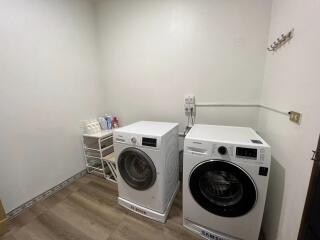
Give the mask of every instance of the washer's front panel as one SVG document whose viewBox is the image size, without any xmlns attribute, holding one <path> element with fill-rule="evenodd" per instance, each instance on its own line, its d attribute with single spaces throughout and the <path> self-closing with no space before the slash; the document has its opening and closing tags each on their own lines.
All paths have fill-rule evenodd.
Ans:
<svg viewBox="0 0 320 240">
<path fill-rule="evenodd" d="M 142 151 L 151 159 L 155 169 L 155 174 L 153 168 L 151 164 L 140 159 L 137 159 L 130 163 L 130 161 L 124 161 L 119 168 L 118 161 L 121 153 L 127 149 L 132 147 L 125 144 L 115 143 L 115 155 L 117 160 L 118 186 L 119 197 L 120 197 L 128 201 L 145 207 L 158 212 L 164 211 L 165 207 L 163 198 L 162 189 L 160 185 L 163 180 L 159 169 L 161 169 L 159 158 L 160 160 L 160 151 L 156 150 L 148 149 L 138 149 Z M 148 169 L 145 174 L 141 169 Z M 122 176 L 120 171 L 120 167 L 122 170 Z M 132 186 L 128 185 L 131 184 Z"/>
<path fill-rule="evenodd" d="M 227 143 L 222 142 L 216 143 L 209 142 L 205 141 L 201 141 L 190 139 L 185 140 L 184 152 L 190 154 L 194 155 L 195 157 L 200 156 L 206 156 L 210 159 L 219 159 L 223 160 L 236 162 L 241 163 L 246 163 L 254 165 L 258 165 L 262 166 L 264 165 L 269 166 L 271 158 L 271 152 L 270 148 L 265 148 L 258 144 L 238 145 Z"/>
<path fill-rule="evenodd" d="M 263 212 L 268 182 L 268 177 L 259 175 L 259 165 L 255 165 L 248 163 L 236 163 L 240 168 L 245 169 L 248 174 L 252 179 L 256 186 L 256 201 L 251 208 L 247 207 L 247 213 L 235 217 L 227 216 L 223 216 L 223 208 L 227 209 L 228 214 L 232 213 L 228 209 L 240 202 L 246 192 L 240 184 L 242 182 L 237 174 L 232 174 L 229 170 L 227 175 L 224 170 L 220 171 L 203 174 L 197 178 L 198 182 L 197 187 L 202 196 L 206 196 L 208 205 L 199 204 L 199 199 L 192 194 L 189 183 L 191 178 L 190 176 L 195 167 L 199 164 L 211 160 L 205 156 L 196 156 L 193 154 L 184 153 L 183 180 L 183 218 L 200 225 L 214 232 L 216 231 L 227 234 L 236 238 L 250 240 L 254 240 L 258 239 Z M 220 208 L 220 213 L 214 213 L 212 212 Z M 241 210 L 245 213 L 246 206 Z"/>
</svg>

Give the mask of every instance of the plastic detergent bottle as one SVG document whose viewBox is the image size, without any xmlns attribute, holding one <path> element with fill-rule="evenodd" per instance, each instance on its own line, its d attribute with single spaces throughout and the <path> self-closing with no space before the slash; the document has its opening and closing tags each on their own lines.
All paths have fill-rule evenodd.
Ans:
<svg viewBox="0 0 320 240">
<path fill-rule="evenodd" d="M 106 119 L 107 123 L 107 127 L 108 129 L 112 129 L 112 116 L 107 116 Z"/>
<path fill-rule="evenodd" d="M 104 117 L 100 117 L 98 118 L 100 126 L 102 130 L 107 130 L 108 128 L 108 124 L 105 118 Z"/>
<path fill-rule="evenodd" d="M 112 127 L 114 128 L 118 128 L 119 126 L 119 122 L 117 117 L 113 117 L 112 123 Z"/>
</svg>

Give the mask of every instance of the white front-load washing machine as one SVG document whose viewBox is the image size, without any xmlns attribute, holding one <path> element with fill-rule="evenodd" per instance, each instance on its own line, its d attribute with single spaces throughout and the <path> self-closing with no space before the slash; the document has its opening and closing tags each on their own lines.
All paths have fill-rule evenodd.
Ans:
<svg viewBox="0 0 320 240">
<path fill-rule="evenodd" d="M 241 127 L 218 126 L 208 125 L 194 125 L 185 138 L 184 147 L 183 172 L 183 223 L 186 228 L 208 239 L 221 240 L 233 240 L 237 239 L 248 240 L 258 240 L 264 209 L 267 191 L 271 159 L 271 151 L 270 147 L 253 129 Z"/>
<path fill-rule="evenodd" d="M 174 199 L 179 187 L 178 172 L 179 174 L 178 163 L 178 124 L 161 122 L 141 121 L 115 130 L 113 135 L 114 141 L 114 146 L 117 169 L 117 179 L 119 195 L 118 200 L 119 204 L 135 212 L 160 222 L 165 222 Z"/>
</svg>

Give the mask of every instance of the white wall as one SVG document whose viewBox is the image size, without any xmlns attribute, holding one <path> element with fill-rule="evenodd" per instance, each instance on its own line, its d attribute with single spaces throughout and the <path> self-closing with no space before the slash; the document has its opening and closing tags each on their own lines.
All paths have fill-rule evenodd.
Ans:
<svg viewBox="0 0 320 240">
<path fill-rule="evenodd" d="M 315 148 L 320 128 L 319 123 L 320 109 L 317 105 L 320 101 L 319 90 L 320 85 L 318 65 L 320 29 L 313 26 L 320 21 L 320 1 L 286 0 L 273 0 L 272 15 L 269 42 L 273 41 L 284 31 L 295 28 L 295 38 L 276 53 L 267 55 L 263 87 L 262 82 L 269 24 L 271 1 L 259 0 L 226 1 L 220 0 L 172 0 L 156 1 L 108 0 L 97 4 L 97 20 L 92 5 L 83 0 L 55 1 L 27 0 L 3 0 L 0 9 L 0 116 L 2 124 L 0 142 L 0 197 L 4 202 L 7 212 L 76 173 L 84 168 L 79 137 L 79 120 L 94 117 L 104 109 L 121 117 L 122 125 L 142 119 L 185 122 L 182 101 L 185 93 L 195 93 L 198 102 L 258 103 L 262 94 L 260 103 L 285 110 L 295 110 L 303 113 L 301 126 L 293 124 L 284 116 L 264 110 L 241 108 L 202 108 L 197 109 L 197 122 L 202 123 L 237 125 L 256 127 L 259 119 L 258 129 L 272 146 L 273 159 L 269 191 L 263 227 L 268 239 L 296 239 L 298 231 L 311 169 L 311 150 Z M 104 83 L 99 82 L 99 60 L 102 63 Z M 95 29 L 99 34 L 99 59 L 97 55 Z"/>
<path fill-rule="evenodd" d="M 291 42 L 284 46 L 277 52 L 267 55 L 265 75 L 261 103 L 284 110 L 293 110 L 302 112 L 302 121 L 300 126 L 288 121 L 287 117 L 271 112 L 261 110 L 259 122 L 259 130 L 272 147 L 273 158 L 268 196 L 263 227 L 268 240 L 293 240 L 297 238 L 312 166 L 310 159 L 312 155 L 311 150 L 315 149 L 320 131 L 320 110 L 319 106 L 320 100 L 319 91 L 320 87 L 319 74 L 320 76 L 319 62 L 320 48 L 319 44 L 320 30 L 316 25 L 320 22 L 320 1 L 314 0 L 309 1 L 299 0 L 274 0 L 272 10 L 269 43 L 273 42 L 282 33 L 288 31 L 293 27 L 295 28 L 295 35 Z"/>
<path fill-rule="evenodd" d="M 119 116 L 122 124 L 126 124 L 143 119 L 147 120 L 174 121 L 185 124 L 186 120 L 183 109 L 183 98 L 185 94 L 191 93 L 195 94 L 197 102 L 248 103 L 257 103 L 260 98 L 268 32 L 271 1 L 259 0 L 226 1 L 222 0 L 173 0 L 155 1 L 141 0 L 137 1 L 127 0 L 110 0 L 100 2 L 97 8 L 98 14 L 98 29 L 104 80 L 107 92 L 106 99 L 106 106 L 108 111 Z M 221 109 L 197 108 L 197 123 L 240 125 L 256 127 L 259 110 L 243 108 L 239 109 L 233 108 Z"/>
<path fill-rule="evenodd" d="M 59 0 L 53 1 L 31 0 L 1 0 L 0 15 L 0 112 L 1 126 L 0 149 L 1 154 L 0 163 L 0 197 L 4 203 L 7 212 L 66 179 L 85 168 L 81 148 L 79 125 L 80 120 L 95 117 L 102 108 L 102 95 L 97 66 L 94 8 L 86 2 L 81 0 Z"/>
</svg>

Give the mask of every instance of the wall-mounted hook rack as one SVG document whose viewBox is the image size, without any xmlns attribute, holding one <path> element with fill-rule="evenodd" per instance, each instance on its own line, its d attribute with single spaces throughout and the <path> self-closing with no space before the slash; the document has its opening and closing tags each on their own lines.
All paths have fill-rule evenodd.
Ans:
<svg viewBox="0 0 320 240">
<path fill-rule="evenodd" d="M 269 51 L 275 51 L 277 50 L 282 46 L 293 38 L 293 35 L 294 29 L 293 29 L 286 34 L 281 34 L 281 37 L 279 38 L 270 45 L 271 46 L 266 49 Z"/>
</svg>

